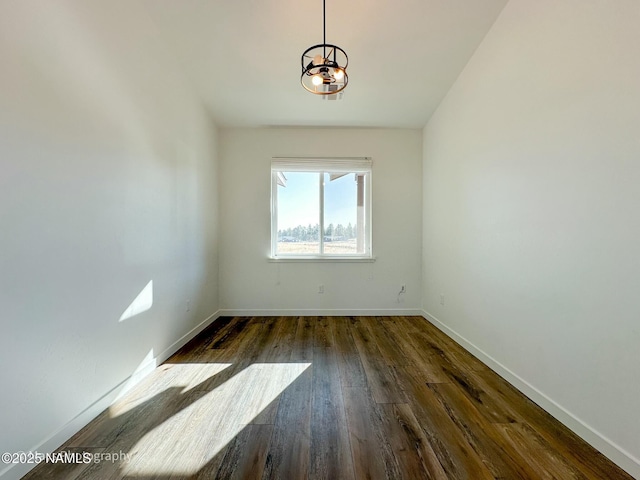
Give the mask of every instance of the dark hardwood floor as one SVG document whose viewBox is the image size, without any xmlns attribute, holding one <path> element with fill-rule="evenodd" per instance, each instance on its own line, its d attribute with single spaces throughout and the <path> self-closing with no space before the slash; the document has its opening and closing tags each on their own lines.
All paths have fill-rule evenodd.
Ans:
<svg viewBox="0 0 640 480">
<path fill-rule="evenodd" d="M 219 319 L 65 444 L 59 451 L 86 455 L 87 463 L 64 464 L 43 463 L 24 478 L 33 479 L 272 479 L 490 479 L 628 479 L 632 478 L 555 420 L 421 317 L 239 317 Z"/>
</svg>

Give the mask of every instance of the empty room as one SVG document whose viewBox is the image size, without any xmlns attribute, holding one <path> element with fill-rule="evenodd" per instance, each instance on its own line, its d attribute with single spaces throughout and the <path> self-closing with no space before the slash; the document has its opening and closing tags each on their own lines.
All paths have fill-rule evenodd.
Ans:
<svg viewBox="0 0 640 480">
<path fill-rule="evenodd" d="M 0 480 L 75 479 L 618 479 L 640 478 L 640 53 L 640 3 L 636 0 L 305 0 L 299 1 L 139 0 L 0 0 Z"/>
</svg>

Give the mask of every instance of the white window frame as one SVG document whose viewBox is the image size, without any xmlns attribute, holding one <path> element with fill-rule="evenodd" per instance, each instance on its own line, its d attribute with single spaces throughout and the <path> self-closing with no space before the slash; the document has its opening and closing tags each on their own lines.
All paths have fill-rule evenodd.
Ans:
<svg viewBox="0 0 640 480">
<path fill-rule="evenodd" d="M 373 260 L 372 249 L 372 194 L 371 190 L 372 180 L 372 160 L 368 157 L 333 157 L 329 158 L 313 157 L 273 157 L 271 164 L 271 260 L 323 260 L 368 261 Z M 301 254 L 277 253 L 278 229 L 278 184 L 284 180 L 282 176 L 284 172 L 301 172 L 318 173 L 319 183 L 319 232 L 320 254 Z M 364 222 L 364 227 L 357 230 L 363 233 L 364 252 L 353 254 L 324 254 L 324 195 L 323 176 L 327 173 L 332 174 L 338 173 L 363 174 L 363 212 L 358 217 L 358 222 Z"/>
</svg>

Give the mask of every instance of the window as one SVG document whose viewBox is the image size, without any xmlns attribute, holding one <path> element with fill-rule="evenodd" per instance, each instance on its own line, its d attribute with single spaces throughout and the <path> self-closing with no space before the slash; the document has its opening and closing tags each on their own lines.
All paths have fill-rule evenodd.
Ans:
<svg viewBox="0 0 640 480">
<path fill-rule="evenodd" d="M 371 258 L 371 160 L 367 158 L 349 159 L 307 159 L 273 158 L 272 163 L 272 258 Z"/>
</svg>

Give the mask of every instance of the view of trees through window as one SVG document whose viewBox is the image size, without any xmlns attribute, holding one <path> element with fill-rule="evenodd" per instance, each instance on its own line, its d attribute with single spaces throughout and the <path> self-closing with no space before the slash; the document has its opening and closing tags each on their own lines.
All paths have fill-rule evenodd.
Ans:
<svg viewBox="0 0 640 480">
<path fill-rule="evenodd" d="M 363 189 L 363 183 L 358 174 L 349 173 L 305 172 L 283 172 L 278 183 L 277 200 L 277 253 L 282 254 L 310 255 L 327 254 L 355 254 L 362 253 L 362 246 L 358 249 L 358 188 Z M 324 225 L 324 231 L 320 233 L 320 217 Z"/>
<path fill-rule="evenodd" d="M 306 250 L 305 254 L 317 250 L 319 241 L 319 224 L 305 226 L 299 225 L 294 228 L 290 228 L 278 231 L 278 251 L 284 253 L 288 252 L 293 253 Z M 346 227 L 341 224 L 336 225 L 330 224 L 326 227 L 323 233 L 324 247 L 324 251 L 328 253 L 357 253 L 356 244 L 357 232 L 355 227 L 350 222 Z M 286 245 L 290 243 L 296 243 L 302 245 Z"/>
<path fill-rule="evenodd" d="M 285 230 L 279 230 L 278 235 L 279 241 L 288 242 L 314 241 L 318 239 L 319 231 L 319 224 L 306 226 L 299 225 L 294 228 L 290 228 Z M 350 222 L 345 228 L 341 223 L 335 226 L 332 224 L 326 227 L 323 233 L 325 241 L 329 241 L 355 239 L 357 235 L 356 229 Z"/>
</svg>

